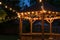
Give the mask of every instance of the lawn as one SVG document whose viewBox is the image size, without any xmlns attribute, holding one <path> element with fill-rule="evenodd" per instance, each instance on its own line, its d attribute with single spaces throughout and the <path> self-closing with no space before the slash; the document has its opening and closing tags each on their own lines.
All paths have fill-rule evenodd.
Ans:
<svg viewBox="0 0 60 40">
<path fill-rule="evenodd" d="M 18 39 L 18 35 L 0 35 L 0 40 L 17 40 Z"/>
</svg>

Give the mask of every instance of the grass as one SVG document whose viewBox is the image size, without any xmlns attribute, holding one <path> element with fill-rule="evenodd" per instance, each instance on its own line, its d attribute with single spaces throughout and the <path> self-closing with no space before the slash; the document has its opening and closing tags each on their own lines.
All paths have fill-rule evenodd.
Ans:
<svg viewBox="0 0 60 40">
<path fill-rule="evenodd" d="M 17 40 L 18 39 L 18 35 L 0 35 L 0 40 Z"/>
</svg>

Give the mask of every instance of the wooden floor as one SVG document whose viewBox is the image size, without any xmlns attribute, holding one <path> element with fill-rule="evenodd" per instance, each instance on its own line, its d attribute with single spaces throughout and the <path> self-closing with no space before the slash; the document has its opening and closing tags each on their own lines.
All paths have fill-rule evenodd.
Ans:
<svg viewBox="0 0 60 40">
<path fill-rule="evenodd" d="M 21 40 L 42 40 L 42 37 L 41 33 L 37 34 L 35 33 L 34 35 L 34 33 L 31 35 L 27 33 L 28 34 L 22 34 L 21 36 Z M 56 34 L 52 33 L 52 40 L 60 40 L 60 34 Z M 43 40 L 44 39 L 45 40 L 50 40 L 51 38 L 50 39 L 50 34 L 49 33 L 45 33 L 44 36 Z M 39 34 L 40 34 L 40 35 L 39 36 Z"/>
</svg>

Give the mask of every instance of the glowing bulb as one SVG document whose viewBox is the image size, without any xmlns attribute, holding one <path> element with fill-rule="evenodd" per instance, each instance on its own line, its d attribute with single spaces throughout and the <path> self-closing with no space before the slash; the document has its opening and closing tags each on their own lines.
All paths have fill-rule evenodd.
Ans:
<svg viewBox="0 0 60 40">
<path fill-rule="evenodd" d="M 32 13 L 33 14 L 34 14 L 33 10 Z"/>
<path fill-rule="evenodd" d="M 16 13 L 18 13 L 17 11 Z"/>
<path fill-rule="evenodd" d="M 44 10 L 42 11 L 45 13 L 48 11 Z"/>
<path fill-rule="evenodd" d="M 37 18 L 33 18 L 34 22 L 36 19 Z"/>
<path fill-rule="evenodd" d="M 9 9 L 12 10 L 12 8 Z"/>
<path fill-rule="evenodd" d="M 18 18 L 20 18 L 20 14 L 18 12 L 17 14 Z"/>
<path fill-rule="evenodd" d="M 41 2 L 42 2 L 42 0 L 38 0 Z"/>
<path fill-rule="evenodd" d="M 55 13 L 58 14 L 58 12 Z"/>
<path fill-rule="evenodd" d="M 1 2 L 0 2 L 1 5 L 3 3 Z"/>
<path fill-rule="evenodd" d="M 30 14 L 30 12 L 27 13 Z"/>
<path fill-rule="evenodd" d="M 7 8 L 7 6 L 4 7 Z"/>
<path fill-rule="evenodd" d="M 22 12 L 21 15 L 24 15 Z"/>
<path fill-rule="evenodd" d="M 51 12 L 52 11 L 48 11 L 49 15 Z"/>
<path fill-rule="evenodd" d="M 29 16 L 29 21 L 31 19 Z"/>
<path fill-rule="evenodd" d="M 43 13 L 41 10 L 40 13 Z"/>
<path fill-rule="evenodd" d="M 36 15 L 38 15 L 38 12 L 36 10 Z"/>
<path fill-rule="evenodd" d="M 15 10 L 12 11 L 15 12 Z"/>
<path fill-rule="evenodd" d="M 27 13 L 23 13 L 26 15 L 27 15 Z"/>
<path fill-rule="evenodd" d="M 56 12 L 51 12 L 54 14 Z"/>
</svg>

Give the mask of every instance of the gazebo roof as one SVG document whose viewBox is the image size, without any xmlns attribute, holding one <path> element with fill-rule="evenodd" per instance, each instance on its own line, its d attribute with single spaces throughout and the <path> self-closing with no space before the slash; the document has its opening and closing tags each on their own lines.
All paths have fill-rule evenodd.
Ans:
<svg viewBox="0 0 60 40">
<path fill-rule="evenodd" d="M 45 1 L 44 5 L 43 5 L 45 10 L 53 11 L 60 12 L 60 8 L 55 7 L 52 5 L 46 2 Z M 30 7 L 25 9 L 22 11 L 20 12 L 32 11 L 37 11 L 41 10 L 41 4 L 38 3 Z"/>
</svg>

